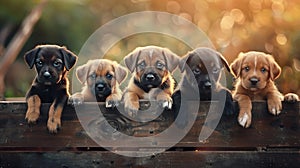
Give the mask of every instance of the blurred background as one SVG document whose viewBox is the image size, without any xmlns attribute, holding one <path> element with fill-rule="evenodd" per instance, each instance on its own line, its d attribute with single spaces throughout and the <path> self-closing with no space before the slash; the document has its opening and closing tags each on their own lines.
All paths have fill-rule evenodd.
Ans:
<svg viewBox="0 0 300 168">
<path fill-rule="evenodd" d="M 45 4 L 39 8 L 41 13 L 35 24 L 32 24 L 32 31 L 28 37 L 16 52 L 16 60 L 9 66 L 4 75 L 5 88 L 4 93 L 5 97 L 24 97 L 35 75 L 34 70 L 30 70 L 25 64 L 23 60 L 24 53 L 39 44 L 54 44 L 63 45 L 76 54 L 78 54 L 81 48 L 92 33 L 107 22 L 124 15 L 134 12 L 149 10 L 167 12 L 181 16 L 189 20 L 205 32 L 217 50 L 222 53 L 230 64 L 237 56 L 239 52 L 244 52 L 252 50 L 261 51 L 272 54 L 277 62 L 282 66 L 282 75 L 276 81 L 279 90 L 284 93 L 290 92 L 294 92 L 300 95 L 300 19 L 300 1 L 296 0 L 196 0 L 104 0 L 44 0 Z M 0 0 L 0 66 L 9 50 L 15 45 L 10 45 L 22 27 L 25 19 L 34 9 L 42 3 L 38 0 L 28 0 L 24 1 L 16 0 Z M 147 34 L 139 34 L 128 37 L 122 40 L 115 45 L 106 53 L 106 57 L 118 61 L 122 60 L 124 56 L 136 47 L 148 45 L 157 45 L 170 48 L 174 52 L 181 56 L 191 49 L 176 39 L 157 34 L 145 33 Z M 228 74 L 227 81 L 231 89 L 232 76 Z M 0 84 L 0 89 L 4 84 Z"/>
</svg>

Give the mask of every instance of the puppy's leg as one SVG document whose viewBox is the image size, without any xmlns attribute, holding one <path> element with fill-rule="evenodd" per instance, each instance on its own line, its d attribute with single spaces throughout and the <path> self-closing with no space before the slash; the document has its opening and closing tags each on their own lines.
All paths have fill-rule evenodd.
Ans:
<svg viewBox="0 0 300 168">
<path fill-rule="evenodd" d="M 247 128 L 251 125 L 252 115 L 251 113 L 252 107 L 251 99 L 247 96 L 242 94 L 236 94 L 234 97 L 238 102 L 240 110 L 239 113 L 238 117 L 238 121 L 241 126 L 245 128 Z"/>
<path fill-rule="evenodd" d="M 132 92 L 129 91 L 124 94 L 124 107 L 126 112 L 127 110 L 128 115 L 132 117 L 135 117 L 136 116 L 140 106 L 139 105 L 139 98 L 137 94 L 133 92 Z"/>
<path fill-rule="evenodd" d="M 297 95 L 293 93 L 289 93 L 285 95 L 284 96 L 284 101 L 289 102 L 293 102 L 291 103 L 299 101 L 299 99 L 298 95 Z"/>
<path fill-rule="evenodd" d="M 278 91 L 274 91 L 274 92 L 269 93 L 267 96 L 268 109 L 271 114 L 275 115 L 279 115 L 281 113 L 282 107 L 282 102 L 283 98 L 282 94 Z"/>
<path fill-rule="evenodd" d="M 27 102 L 28 108 L 27 110 L 25 119 L 29 122 L 27 123 L 35 123 L 39 117 L 40 113 L 41 100 L 40 99 L 38 95 L 33 95 L 26 99 Z"/>
<path fill-rule="evenodd" d="M 116 88 L 113 88 L 112 90 L 112 94 L 107 97 L 106 100 L 106 108 L 110 108 L 115 107 L 119 105 L 119 101 L 120 101 L 122 97 L 121 90 Z"/>
<path fill-rule="evenodd" d="M 69 102 L 69 103 L 76 106 L 77 105 L 79 105 L 83 103 L 84 101 L 84 95 L 82 93 L 78 92 L 76 93 L 71 96 L 70 95 Z"/>
<path fill-rule="evenodd" d="M 172 107 L 173 101 L 170 95 L 171 95 L 169 91 L 167 90 L 165 90 L 163 91 L 159 93 L 158 92 L 157 99 L 157 100 L 162 108 L 169 109 L 173 108 Z"/>
<path fill-rule="evenodd" d="M 67 100 L 67 96 L 62 96 L 64 97 L 58 98 L 54 101 L 50 107 L 48 117 L 47 127 L 50 133 L 57 133 L 58 130 L 61 126 L 61 117 L 62 113 L 65 103 Z"/>
</svg>

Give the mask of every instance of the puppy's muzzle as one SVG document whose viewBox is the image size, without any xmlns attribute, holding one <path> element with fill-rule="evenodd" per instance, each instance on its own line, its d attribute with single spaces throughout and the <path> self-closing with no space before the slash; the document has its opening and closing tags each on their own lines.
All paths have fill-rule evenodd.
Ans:
<svg viewBox="0 0 300 168">
<path fill-rule="evenodd" d="M 145 75 L 147 76 L 145 77 L 147 81 L 154 81 L 156 78 L 154 74 L 150 73 Z"/>
<path fill-rule="evenodd" d="M 95 88 L 97 93 L 98 92 L 103 92 L 107 86 L 106 87 L 107 84 L 100 82 L 102 83 L 96 83 Z"/>
<path fill-rule="evenodd" d="M 205 81 L 204 83 L 204 87 L 208 89 L 211 88 L 212 84 L 210 81 Z"/>
<path fill-rule="evenodd" d="M 49 71 L 45 71 L 43 74 L 43 77 L 46 79 L 50 79 L 52 76 Z"/>
<path fill-rule="evenodd" d="M 253 77 L 249 79 L 250 82 L 252 86 L 256 86 L 259 81 L 260 80 L 255 77 Z"/>
</svg>

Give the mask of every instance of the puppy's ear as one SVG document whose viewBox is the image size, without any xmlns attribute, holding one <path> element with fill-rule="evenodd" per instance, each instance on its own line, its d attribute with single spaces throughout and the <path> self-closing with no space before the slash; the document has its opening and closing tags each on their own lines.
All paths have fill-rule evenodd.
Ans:
<svg viewBox="0 0 300 168">
<path fill-rule="evenodd" d="M 142 51 L 138 48 L 136 48 L 136 49 L 127 55 L 124 59 L 126 67 L 130 70 L 131 74 L 133 72 L 136 66 L 137 60 L 141 52 Z"/>
<path fill-rule="evenodd" d="M 275 80 L 276 79 L 280 76 L 281 72 L 281 68 L 275 60 L 271 55 L 267 55 L 270 66 L 270 76 L 271 80 Z"/>
<path fill-rule="evenodd" d="M 233 75 L 237 78 L 239 78 L 241 71 L 242 61 L 244 54 L 245 53 L 241 52 L 238 57 L 239 58 L 237 58 L 231 63 L 230 68 L 233 73 Z"/>
<path fill-rule="evenodd" d="M 222 64 L 221 67 L 225 67 L 226 68 L 228 72 L 230 72 L 230 68 L 228 63 L 226 59 L 222 56 L 222 54 L 217 52 L 217 54 L 221 60 Z"/>
<path fill-rule="evenodd" d="M 162 53 L 165 58 L 167 65 L 167 69 L 171 72 L 173 72 L 177 67 L 179 63 L 180 58 L 174 53 L 168 49 L 164 49 L 163 48 Z"/>
<path fill-rule="evenodd" d="M 61 50 L 60 51 L 63 56 L 65 66 L 68 72 L 73 66 L 74 66 L 77 60 L 77 56 L 75 54 L 68 50 L 64 47 L 63 47 L 59 49 Z"/>
<path fill-rule="evenodd" d="M 86 79 L 87 79 L 89 68 L 89 64 L 87 63 L 85 64 L 80 66 L 76 68 L 76 75 L 78 79 L 82 84 L 85 83 Z"/>
<path fill-rule="evenodd" d="M 124 67 L 119 64 L 115 62 L 114 66 L 115 68 L 116 79 L 119 84 L 125 79 L 127 75 L 127 71 Z"/>
<path fill-rule="evenodd" d="M 41 49 L 40 47 L 37 47 L 25 53 L 24 58 L 25 62 L 26 62 L 30 69 L 32 69 L 35 62 L 35 60 L 37 56 L 37 55 Z"/>
<path fill-rule="evenodd" d="M 185 72 L 184 71 L 186 67 L 184 67 L 188 64 L 186 64 L 190 57 L 192 57 L 192 54 L 190 53 L 188 53 L 182 57 L 179 61 L 179 65 L 178 65 L 181 72 Z"/>
</svg>

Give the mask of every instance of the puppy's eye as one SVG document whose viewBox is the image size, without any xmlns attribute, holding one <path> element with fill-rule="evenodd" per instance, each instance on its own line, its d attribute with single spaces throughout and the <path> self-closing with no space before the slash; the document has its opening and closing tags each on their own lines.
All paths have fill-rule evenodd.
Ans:
<svg viewBox="0 0 300 168">
<path fill-rule="evenodd" d="M 262 68 L 261 71 L 263 73 L 265 73 L 267 70 L 264 68 Z"/>
<path fill-rule="evenodd" d="M 245 72 L 248 72 L 250 69 L 248 66 L 246 67 L 244 67 Z"/>
<path fill-rule="evenodd" d="M 62 63 L 59 61 L 55 61 L 53 64 L 54 67 L 60 67 Z"/>
<path fill-rule="evenodd" d="M 106 76 L 107 79 L 110 80 L 113 78 L 113 75 L 109 73 L 107 73 Z"/>
<path fill-rule="evenodd" d="M 36 65 L 40 67 L 43 66 L 43 62 L 39 60 L 37 60 Z"/>
<path fill-rule="evenodd" d="M 156 68 L 162 70 L 163 69 L 165 65 L 159 62 L 156 64 Z"/>
<path fill-rule="evenodd" d="M 193 73 L 197 75 L 201 73 L 201 70 L 198 68 L 194 69 L 193 68 Z"/>
<path fill-rule="evenodd" d="M 89 76 L 91 79 L 96 79 L 97 75 L 94 73 Z"/>
<path fill-rule="evenodd" d="M 140 69 L 144 69 L 146 65 L 146 63 L 144 61 L 140 63 L 139 62 L 138 66 Z"/>
<path fill-rule="evenodd" d="M 220 69 L 218 68 L 213 68 L 212 72 L 215 74 L 217 74 L 218 73 Z"/>
</svg>

